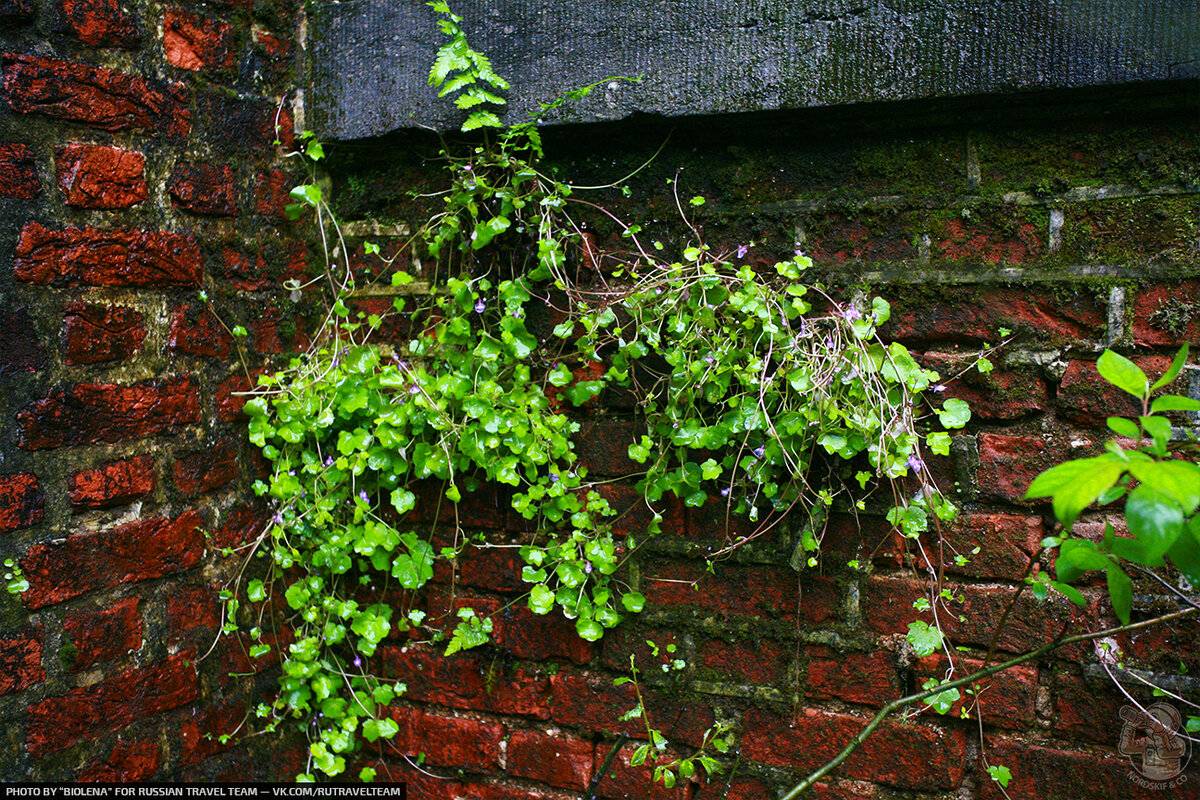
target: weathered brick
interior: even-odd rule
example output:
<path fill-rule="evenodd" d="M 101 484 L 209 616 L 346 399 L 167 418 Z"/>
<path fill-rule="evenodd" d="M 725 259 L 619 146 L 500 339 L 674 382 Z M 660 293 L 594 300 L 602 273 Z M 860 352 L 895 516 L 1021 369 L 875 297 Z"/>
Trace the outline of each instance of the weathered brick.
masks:
<path fill-rule="evenodd" d="M 81 384 L 53 390 L 48 397 L 30 404 L 17 413 L 19 447 L 32 450 L 89 444 L 110 443 L 160 434 L 180 425 L 198 422 L 200 417 L 198 392 L 194 378 L 185 377 L 150 381 L 128 386 L 105 384 Z"/>
<path fill-rule="evenodd" d="M 1081 426 L 1104 428 L 1107 432 L 1106 421 L 1108 416 L 1139 416 L 1142 412 L 1141 403 L 1134 397 L 1104 380 L 1099 374 L 1093 362 L 1076 360 L 1070 362 L 1061 380 L 1056 399 L 1056 404 L 1062 416 Z M 1168 356 L 1149 356 L 1133 360 L 1152 381 L 1165 372 L 1171 363 Z"/>
<path fill-rule="evenodd" d="M 155 774 L 161 760 L 160 746 L 156 741 L 149 739 L 141 741 L 117 741 L 107 759 L 99 760 L 84 768 L 76 777 L 76 781 L 86 783 L 92 782 L 105 783 L 129 783 L 145 781 Z"/>
<path fill-rule="evenodd" d="M 65 695 L 42 700 L 29 708 L 26 729 L 26 749 L 30 756 L 36 758 L 64 749 L 83 739 L 123 727 L 133 721 L 174 708 L 196 699 L 198 695 L 193 653 L 186 651 L 146 667 L 135 667 L 89 687 L 75 689 Z"/>
<path fill-rule="evenodd" d="M 255 210 L 260 214 L 278 220 L 287 219 L 283 208 L 292 201 L 288 193 L 290 188 L 288 176 L 280 170 L 273 170 L 256 177 L 254 193 Z"/>
<path fill-rule="evenodd" d="M 153 492 L 156 486 L 157 478 L 152 456 L 142 455 L 131 458 L 110 462 L 99 467 L 75 473 L 70 480 L 69 498 L 72 505 L 89 508 L 100 508 L 127 503 Z"/>
<path fill-rule="evenodd" d="M 30 527 L 39 523 L 44 517 L 44 497 L 36 476 L 32 473 L 18 473 L 0 476 L 0 533 L 4 533 Z"/>
<path fill-rule="evenodd" d="M 389 646 L 382 648 L 385 675 L 404 681 L 409 688 L 405 698 L 453 707 L 543 719 L 549 718 L 548 701 L 551 687 L 545 676 L 521 667 L 504 668 L 492 660 L 480 657 L 473 652 L 456 654 L 453 659 L 445 659 L 437 649 L 425 645 Z"/>
<path fill-rule="evenodd" d="M 15 199 L 30 199 L 38 196 L 40 192 L 40 184 L 35 154 L 29 146 L 23 143 L 5 142 L 0 144 L 0 197 Z"/>
<path fill-rule="evenodd" d="M 255 350 L 260 353 L 271 354 L 293 353 L 303 350 L 308 344 L 309 340 L 306 332 L 293 312 L 284 312 L 278 304 L 268 304 L 259 308 L 258 318 L 249 325 L 250 332 Z"/>
<path fill-rule="evenodd" d="M 597 651 L 595 645 L 579 637 L 576 631 L 574 621 L 569 620 L 557 613 L 545 616 L 537 616 L 525 606 L 518 606 L 503 615 L 496 640 L 502 649 L 516 658 L 532 660 L 567 660 L 577 664 L 587 663 Z"/>
<path fill-rule="evenodd" d="M 121 7 L 117 0 L 62 0 L 63 23 L 62 29 L 86 44 L 96 47 L 136 48 L 141 39 L 141 32 L 136 18 Z"/>
<path fill-rule="evenodd" d="M 168 8 L 164 15 L 163 43 L 168 63 L 179 68 L 193 71 L 231 69 L 233 65 L 232 28 L 230 23 L 193 14 L 177 8 Z"/>
<path fill-rule="evenodd" d="M 225 422 L 233 422 L 246 419 L 243 409 L 246 402 L 250 399 L 247 393 L 258 383 L 252 383 L 250 379 L 240 373 L 231 376 L 222 381 L 216 389 L 215 398 L 216 412 L 219 420 Z M 261 370 L 251 372 L 252 377 L 256 379 Z"/>
<path fill-rule="evenodd" d="M 1108 679 L 1090 680 L 1066 672 L 1058 672 L 1050 677 L 1049 684 L 1054 711 L 1053 728 L 1075 741 L 1111 744 L 1115 744 L 1114 729 L 1120 728 L 1120 708 L 1129 702 Z"/>
<path fill-rule="evenodd" d="M 0 21 L 7 24 L 27 22 L 32 17 L 35 11 L 33 0 L 0 0 Z"/>
<path fill-rule="evenodd" d="M 166 605 L 166 624 L 172 641 L 178 641 L 186 634 L 195 634 L 201 637 L 207 637 L 214 633 L 221 623 L 221 603 L 215 591 L 211 589 L 192 586 L 177 587 L 168 595 Z"/>
<path fill-rule="evenodd" d="M 1108 749 L 1101 750 L 1093 748 L 1086 751 L 1072 751 L 991 736 L 987 753 L 988 763 L 1008 766 L 1013 778 L 1002 791 L 994 782 L 986 779 L 979 782 L 981 800 L 1046 800 L 1050 798 L 1070 798 L 1074 800 L 1162 800 L 1164 795 L 1179 799 L 1195 797 L 1195 772 L 1188 775 L 1189 780 L 1172 789 L 1139 784 L 1131 762 Z M 1124 722 L 1117 720 L 1095 720 L 1096 725 L 1108 727 L 1113 745 L 1118 741 Z"/>
<path fill-rule="evenodd" d="M 213 312 L 204 306 L 189 305 L 178 308 L 172 317 L 167 336 L 167 346 L 170 350 L 191 355 L 225 358 L 230 354 L 233 338 Z"/>
<path fill-rule="evenodd" d="M 936 257 L 946 260 L 993 264 L 1018 264 L 1040 255 L 1045 249 L 1045 232 L 1030 222 L 1020 222 L 1018 214 L 1011 207 L 992 214 L 973 214 L 970 218 L 957 217 L 946 220 L 932 235 Z"/>
<path fill-rule="evenodd" d="M 643 568 L 643 591 L 652 608 L 659 609 L 671 606 L 696 607 L 723 617 L 733 616 L 779 618 L 798 621 L 803 624 L 821 624 L 840 615 L 840 594 L 835 581 L 825 577 L 807 575 L 800 577 L 788 567 L 745 566 L 726 563 L 716 566 L 714 574 L 709 574 L 703 564 L 687 562 L 669 565 L 648 565 Z"/>
<path fill-rule="evenodd" d="M 838 770 L 841 775 L 902 788 L 933 791 L 957 788 L 963 776 L 966 737 L 964 730 L 884 722 Z M 789 720 L 756 708 L 747 711 L 742 746 L 742 756 L 769 765 L 785 767 L 800 772 L 814 770 L 833 758 L 868 722 L 867 718 L 813 709 L 803 709 Z"/>
<path fill-rule="evenodd" d="M 236 216 L 238 212 L 233 170 L 229 165 L 194 164 L 178 166 L 172 175 L 167 187 L 176 207 L 201 216 Z"/>
<path fill-rule="evenodd" d="M 279 141 L 284 151 L 294 148 L 294 126 L 290 112 L 273 103 L 250 99 L 233 97 L 223 92 L 214 91 L 197 95 L 197 121 L 204 126 L 203 137 L 216 154 L 230 154 L 242 151 L 250 151 L 259 156 L 273 152 L 274 142 Z"/>
<path fill-rule="evenodd" d="M 186 136 L 190 128 L 190 114 L 187 91 L 182 84 L 171 82 L 152 83 L 139 76 L 37 56 L 8 54 L 3 59 L 3 93 L 10 107 L 16 112 L 26 114 L 36 113 L 109 131 L 137 130 L 154 132 L 175 137 Z"/>
<path fill-rule="evenodd" d="M 587 788 L 592 777 L 595 747 L 593 743 L 559 731 L 544 733 L 540 731 L 519 731 L 512 732 L 508 742 L 507 761 L 509 774 L 531 779 L 560 788 L 582 790 Z"/>
<path fill-rule="evenodd" d="M 1140 288 L 1134 299 L 1131 313 L 1134 344 L 1146 346 L 1164 346 L 1177 347 L 1185 342 L 1195 343 L 1200 341 L 1200 280 L 1193 278 L 1145 286 Z"/>
<path fill-rule="evenodd" d="M 561 669 L 550 677 L 550 719 L 558 724 L 590 730 L 633 736 L 644 735 L 645 727 L 641 720 L 622 720 L 623 715 L 637 706 L 637 696 L 631 685 L 614 686 L 612 674 L 606 673 L 586 673 L 573 670 Z M 671 739 L 672 733 L 665 733 Z"/>
<path fill-rule="evenodd" d="M 1003 578 L 1015 580 L 1022 580 L 1030 560 L 1039 551 L 1040 543 L 1046 532 L 1040 517 L 1010 514 L 977 514 L 962 514 L 956 523 L 942 530 L 940 545 L 933 535 L 924 536 L 924 547 L 917 555 L 919 566 L 938 566 L 938 554 L 944 554 L 941 564 L 947 574 L 967 575 L 979 578 Z M 958 563 L 958 555 L 965 559 L 965 563 Z"/>
<path fill-rule="evenodd" d="M 237 547 L 253 539 L 264 530 L 271 516 L 264 507 L 255 503 L 236 505 L 224 513 L 220 526 L 213 534 L 213 545 L 218 548 Z"/>
<path fill-rule="evenodd" d="M 580 460 L 580 464 L 588 469 L 590 475 L 602 477 L 617 477 L 629 475 L 642 469 L 628 457 L 628 446 L 639 440 L 642 428 L 632 421 L 590 420 L 582 423 L 576 439 L 577 443 L 576 452 Z"/>
<path fill-rule="evenodd" d="M 124 229 L 100 230 L 88 227 L 53 230 L 32 222 L 24 225 L 17 245 L 13 271 L 17 279 L 25 282 L 63 286 L 198 286 L 202 275 L 202 265 L 198 243 L 192 235 L 167 232 Z"/>
<path fill-rule="evenodd" d="M 28 608 L 40 608 L 94 591 L 155 578 L 185 570 L 198 564 L 203 554 L 204 542 L 197 528 L 204 522 L 197 511 L 188 511 L 173 519 L 165 516 L 136 521 L 105 530 L 73 534 L 60 544 L 40 544 L 34 546 L 20 563 L 30 584 L 29 590 L 22 595 Z"/>
<path fill-rule="evenodd" d="M 774 642 L 767 640 L 751 640 L 732 643 L 718 640 L 708 640 L 696 648 L 699 659 L 697 667 L 700 672 L 719 681 L 726 682 L 777 685 L 785 679 L 790 654 Z M 660 638 L 651 637 L 653 641 L 661 644 Z"/>
<path fill-rule="evenodd" d="M 44 680 L 45 674 L 42 663 L 43 643 L 41 631 L 30 629 L 8 634 L 0 639 L 0 696 L 20 691 Z"/>
<path fill-rule="evenodd" d="M 887 651 L 877 651 L 866 653 L 836 652 L 824 647 L 809 647 L 808 652 L 809 658 L 807 674 L 808 686 L 806 697 L 816 699 L 834 698 L 874 706 L 880 706 L 898 698 L 901 692 L 901 680 L 895 655 Z"/>
<path fill-rule="evenodd" d="M 1024 339 L 1057 343 L 1093 343 L 1104 335 L 1106 327 L 1106 306 L 1097 301 L 1090 293 L 1078 292 L 1069 297 L 1048 291 L 1031 291 L 1025 288 L 982 288 L 974 286 L 940 287 L 937 298 L 914 297 L 899 287 L 880 293 L 894 301 L 891 319 L 881 329 L 882 336 L 912 342 L 951 341 L 997 342 L 1001 326 L 1016 332 Z"/>
<path fill-rule="evenodd" d="M 976 488 L 983 496 L 1019 503 L 1025 502 L 1024 497 L 1032 480 L 1041 472 L 1060 461 L 1050 446 L 1041 438 L 983 433 L 978 436 L 979 464 L 976 476 Z"/>
<path fill-rule="evenodd" d="M 130 207 L 147 199 L 149 192 L 144 173 L 145 158 L 141 153 L 114 147 L 76 143 L 72 143 L 55 148 L 56 176 L 67 205 L 83 208 L 100 209 L 116 209 Z"/>
<path fill-rule="evenodd" d="M 142 315 L 134 309 L 123 306 L 108 306 L 71 303 L 65 308 L 61 335 L 64 359 L 68 364 L 83 365 L 126 359 L 141 349 L 146 333 Z"/>
<path fill-rule="evenodd" d="M 625 744 L 619 749 L 607 772 L 600 780 L 597 786 L 598 797 L 604 800 L 621 800 L 636 798 L 640 800 L 686 800 L 695 796 L 704 797 L 706 793 L 696 789 L 701 784 L 702 768 L 698 767 L 694 782 L 681 778 L 676 786 L 670 789 L 666 788 L 662 781 L 653 781 L 653 766 L 649 760 L 638 766 L 633 766 L 632 761 L 635 751 L 645 742 L 633 741 Z M 611 745 L 601 742 L 595 749 L 594 770 L 599 770 L 608 756 Z M 670 750 L 662 755 L 666 763 L 678 756 L 687 756 L 691 753 L 678 754 Z"/>
<path fill-rule="evenodd" d="M 31 372 L 38 370 L 45 364 L 45 350 L 26 306 L 20 305 L 0 310 L 0 377 L 12 374 Z"/>
<path fill-rule="evenodd" d="M 393 739 L 381 746 L 383 753 L 397 753 L 414 757 L 423 752 L 428 763 L 475 771 L 494 771 L 500 767 L 500 747 L 505 735 L 505 728 L 502 724 L 429 712 L 409 707 L 398 706 L 391 709 L 390 716 L 397 722 L 399 730 Z"/>
<path fill-rule="evenodd" d="M 220 737 L 230 736 L 238 731 L 246 711 L 244 702 L 211 702 L 197 712 L 187 713 L 180 726 L 181 745 L 180 760 L 182 764 L 189 765 L 230 749 L 238 742 L 234 737 L 222 744 Z"/>
<path fill-rule="evenodd" d="M 229 440 L 221 440 L 202 450 L 190 453 L 179 459 L 171 468 L 176 488 L 185 496 L 191 496 L 221 487 L 237 478 L 238 470 L 236 450 Z"/>
<path fill-rule="evenodd" d="M 142 642 L 142 619 L 137 598 L 127 598 L 99 611 L 89 612 L 71 612 L 65 615 L 63 623 L 64 642 L 62 655 L 65 669 L 77 671 L 138 649 Z M 73 655 L 69 658 L 66 652 L 69 646 Z"/>

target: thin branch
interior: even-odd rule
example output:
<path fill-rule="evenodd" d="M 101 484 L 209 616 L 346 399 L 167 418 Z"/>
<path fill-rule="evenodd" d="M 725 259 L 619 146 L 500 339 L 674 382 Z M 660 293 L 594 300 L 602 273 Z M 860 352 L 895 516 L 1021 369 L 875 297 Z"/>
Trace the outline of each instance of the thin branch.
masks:
<path fill-rule="evenodd" d="M 796 784 L 781 800 L 794 800 L 812 788 L 815 783 L 838 767 L 881 725 L 888 715 L 900 708 L 920 702 L 936 694 L 952 689 L 967 686 L 981 679 L 1034 659 L 1048 652 L 1070 644 L 1093 640 L 1149 627 L 1191 615 L 1197 611 L 1194 607 L 1143 621 L 1092 633 L 1079 634 L 1063 638 L 1058 638 L 1035 650 L 947 683 L 940 684 L 931 689 L 895 700 L 883 707 L 837 756 Z"/>

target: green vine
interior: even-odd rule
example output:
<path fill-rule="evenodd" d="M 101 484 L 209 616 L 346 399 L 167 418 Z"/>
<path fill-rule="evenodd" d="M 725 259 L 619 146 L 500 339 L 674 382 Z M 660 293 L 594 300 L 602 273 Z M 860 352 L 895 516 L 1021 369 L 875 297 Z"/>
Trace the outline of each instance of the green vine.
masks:
<path fill-rule="evenodd" d="M 464 604 L 443 617 L 427 616 L 418 597 L 440 559 L 451 563 L 476 542 L 458 525 L 457 506 L 482 487 L 504 486 L 524 526 L 518 537 L 526 604 L 536 614 L 563 613 L 583 639 L 594 641 L 647 603 L 625 566 L 659 530 L 664 502 L 723 508 L 730 542 L 715 558 L 799 515 L 799 563 L 817 566 L 826 513 L 837 501 L 862 510 L 875 485 L 887 486 L 888 519 L 910 538 L 956 514 L 930 481 L 923 453 L 949 454 L 949 430 L 966 424 L 970 409 L 955 399 L 933 407 L 938 375 L 919 366 L 902 345 L 879 342 L 875 332 L 891 311 L 881 298 L 844 303 L 804 279 L 811 262 L 800 251 L 763 272 L 747 262 L 750 246 L 714 252 L 689 222 L 693 240 L 673 259 L 662 242 L 642 242 L 639 225 L 619 223 L 623 247 L 603 252 L 572 218 L 573 211 L 595 209 L 569 184 L 543 174 L 537 120 L 505 127 L 497 114 L 507 83 L 467 43 L 457 18 L 442 2 L 431 3 L 450 42 L 439 51 L 429 82 L 468 114 L 462 130 L 495 130 L 495 135 L 460 155 L 443 150 L 449 182 L 443 205 L 412 242 L 435 262 L 427 276 L 390 268 L 391 316 L 407 329 L 407 342 L 379 341 L 384 315 L 356 310 L 362 293 L 347 265 L 333 266 L 346 248 L 316 180 L 293 189 L 293 215 L 313 208 L 327 253 L 327 278 L 334 297 L 315 347 L 261 382 L 247 409 L 251 440 L 274 468 L 255 488 L 273 504 L 272 525 L 247 548 L 245 568 L 226 594 L 227 632 L 248 629 L 255 658 L 277 651 L 281 661 L 278 698 L 258 708 L 268 730 L 293 719 L 310 738 L 310 763 L 300 779 L 340 775 L 365 742 L 390 739 L 398 730 L 386 710 L 405 684 L 382 679 L 377 649 L 388 637 L 444 642 L 446 655 L 490 642 L 492 616 Z M 575 453 L 576 409 L 598 403 L 610 389 L 632 394 L 644 430 L 627 452 L 642 470 L 631 477 L 652 513 L 646 531 L 623 539 L 612 531 L 616 510 Z M 449 544 L 434 545 L 430 519 L 448 519 Z M 309 136 L 303 153 L 310 164 L 325 158 L 322 146 Z M 691 771 L 690 759 L 658 773 Z M 694 762 L 711 771 L 718 763 L 706 755 Z"/>

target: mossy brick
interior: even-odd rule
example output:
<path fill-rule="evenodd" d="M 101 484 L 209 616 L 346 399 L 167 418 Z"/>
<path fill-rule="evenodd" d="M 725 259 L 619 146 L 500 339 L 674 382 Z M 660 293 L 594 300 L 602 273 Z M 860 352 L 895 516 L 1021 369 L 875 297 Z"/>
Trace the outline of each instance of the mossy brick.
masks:
<path fill-rule="evenodd" d="M 199 216 L 218 217 L 232 217 L 238 214 L 237 194 L 232 167 L 228 164 L 220 165 L 200 163 L 177 165 L 166 187 L 175 207 Z"/>
<path fill-rule="evenodd" d="M 1047 245 L 1047 229 L 1039 224 L 1033 213 L 1016 207 L 985 207 L 964 208 L 961 212 L 932 222 L 929 230 L 921 232 L 930 235 L 930 263 L 946 262 L 988 265 L 1016 265 L 1035 261 L 1045 253 Z"/>
<path fill-rule="evenodd" d="M 548 704 L 552 694 L 549 680 L 543 672 L 522 666 L 506 666 L 475 651 L 458 653 L 453 660 L 444 658 L 440 649 L 426 644 L 399 645 L 385 642 L 380 649 L 384 676 L 405 682 L 409 688 L 406 697 L 412 700 L 451 707 L 544 720 L 551 716 Z"/>
<path fill-rule="evenodd" d="M 21 114 L 37 114 L 106 131 L 147 131 L 173 137 L 185 137 L 191 128 L 187 89 L 180 83 L 148 80 L 142 76 L 38 56 L 10 54 L 3 56 L 3 96 L 12 110 Z"/>
<path fill-rule="evenodd" d="M 1058 411 L 1063 417 L 1080 426 L 1107 430 L 1106 419 L 1110 416 L 1137 417 L 1143 412 L 1140 400 L 1104 380 L 1091 361 L 1071 360 L 1059 384 L 1056 400 Z M 1166 372 L 1171 362 L 1170 356 L 1141 356 L 1133 361 L 1153 381 Z"/>
<path fill-rule="evenodd" d="M 989 780 L 980 781 L 979 800 L 1042 800 L 1046 798 L 1068 797 L 1077 800 L 1161 800 L 1162 789 L 1141 785 L 1130 778 L 1132 771 L 1130 760 L 1117 754 L 1111 747 L 1072 749 L 1068 746 L 1028 741 L 1017 737 L 990 736 L 986 763 L 1008 766 L 1012 777 L 1005 788 Z M 1095 720 L 1096 725 L 1111 726 L 1111 744 L 1119 741 L 1123 720 Z M 1191 790 L 1189 780 L 1179 797 L 1186 797 Z"/>
<path fill-rule="evenodd" d="M 25 605 L 32 609 L 41 608 L 92 592 L 164 576 L 190 569 L 199 563 L 204 551 L 203 540 L 197 528 L 204 522 L 197 511 L 187 511 L 174 518 L 163 516 L 138 520 L 104 530 L 76 533 L 57 543 L 34 545 L 19 563 L 31 587 L 21 596 Z"/>
<path fill-rule="evenodd" d="M 1041 413 L 1047 410 L 1051 404 L 1045 379 L 1036 368 L 1022 367 L 998 367 L 985 374 L 974 369 L 977 353 L 927 352 L 914 355 L 922 365 L 938 372 L 946 380 L 943 398 L 957 398 L 969 403 L 973 417 L 991 420 L 1015 420 Z"/>
<path fill-rule="evenodd" d="M 198 389 L 194 377 L 178 377 L 149 381 L 127 386 L 108 384 L 77 384 L 55 389 L 45 398 L 31 403 L 17 413 L 18 445 L 27 450 L 53 449 L 57 447 L 116 442 L 152 436 L 200 421 Z"/>
<path fill-rule="evenodd" d="M 0 475 L 0 534 L 31 527 L 41 522 L 45 515 L 45 499 L 36 475 L 30 472 Z"/>
<path fill-rule="evenodd" d="M 982 720 L 984 724 L 1019 730 L 1032 726 L 1035 721 L 1035 706 L 1039 690 L 1039 670 L 1036 661 L 1002 671 L 974 684 L 974 695 L 960 689 L 960 696 L 947 716 L 962 717 L 963 708 L 968 710 L 969 718 Z M 984 668 L 983 660 L 959 655 L 954 658 L 953 667 L 944 653 L 938 652 L 920 659 L 911 666 L 918 686 L 931 678 L 940 682 L 965 676 Z M 936 711 L 926 710 L 925 715 L 931 719 L 936 717 Z"/>
<path fill-rule="evenodd" d="M 1161 346 L 1178 347 L 1186 342 L 1194 344 L 1200 341 L 1200 280 L 1191 278 L 1176 281 L 1147 283 L 1137 288 L 1132 304 L 1131 325 L 1134 344 L 1142 346 Z"/>
<path fill-rule="evenodd" d="M 983 496 L 1013 503 L 1025 503 L 1025 494 L 1032 480 L 1041 472 L 1062 460 L 1062 453 L 1040 437 L 1002 434 L 981 433 L 977 436 L 979 463 L 975 476 L 976 488 Z"/>
<path fill-rule="evenodd" d="M 72 611 L 63 616 L 63 639 L 70 642 L 73 648 L 73 658 L 63 667 L 69 671 L 80 671 L 101 662 L 122 656 L 137 650 L 143 642 L 142 617 L 139 608 L 140 602 L 138 598 L 130 597 L 115 602 L 105 608 L 93 611 Z"/>
<path fill-rule="evenodd" d="M 1055 260 L 1073 264 L 1136 265 L 1147 263 L 1193 265 L 1200 262 L 1200 201 L 1195 197 L 1150 197 L 1138 199 L 1066 204 L 1063 210 L 1062 241 Z"/>
<path fill-rule="evenodd" d="M 167 62 L 171 66 L 190 71 L 214 71 L 232 69 L 234 61 L 234 30 L 231 24 L 223 20 L 206 17 L 177 8 L 167 8 L 164 13 L 163 30 L 163 45 Z"/>
<path fill-rule="evenodd" d="M 840 775 L 899 788 L 929 791 L 944 791 L 957 788 L 962 780 L 966 755 L 966 731 L 957 728 L 885 722 L 840 767 Z M 838 754 L 848 741 L 860 733 L 869 720 L 864 717 L 804 707 L 792 715 L 782 716 L 757 708 L 751 708 L 746 714 L 741 756 L 754 762 L 787 768 L 802 773 L 817 769 Z"/>
<path fill-rule="evenodd" d="M 85 303 L 70 303 L 64 308 L 61 335 L 62 354 L 65 362 L 72 365 L 87 365 L 128 359 L 141 349 L 146 336 L 146 328 L 142 314 L 134 308 L 115 305 L 96 305 Z"/>
<path fill-rule="evenodd" d="M 956 521 L 939 532 L 940 539 L 930 534 L 922 537 L 923 548 L 917 554 L 917 566 L 936 570 L 940 567 L 946 574 L 968 576 L 981 579 L 1022 580 L 1031 561 L 1040 550 L 1040 543 L 1047 532 L 1041 517 L 1021 514 L 981 512 L 963 512 Z"/>
<path fill-rule="evenodd" d="M 74 506 L 88 508 L 100 508 L 127 503 L 150 494 L 157 486 L 157 476 L 152 456 L 144 454 L 126 459 L 115 460 L 94 468 L 76 472 L 70 478 L 68 492 L 70 502 Z"/>
<path fill-rule="evenodd" d="M 616 800 L 626 798 L 637 798 L 641 800 L 685 800 L 691 795 L 703 797 L 709 782 L 704 780 L 704 771 L 698 768 L 692 780 L 683 780 L 672 788 L 667 788 L 662 780 L 654 781 L 654 764 L 648 760 L 633 766 L 634 755 L 645 742 L 641 740 L 634 740 L 621 745 L 603 776 L 595 775 L 597 796 L 601 800 Z M 602 742 L 596 747 L 594 769 L 598 773 L 608 758 L 611 747 L 607 742 Z M 658 755 L 664 763 L 693 755 L 689 752 L 682 752 L 669 746 L 668 750 Z M 716 779 L 713 783 L 720 787 L 724 786 L 724 780 Z"/>
<path fill-rule="evenodd" d="M 66 748 L 82 740 L 119 729 L 136 720 L 195 701 L 199 695 L 194 664 L 195 653 L 185 652 L 145 666 L 135 666 L 90 686 L 73 689 L 64 695 L 47 698 L 29 706 L 26 727 L 25 748 L 31 757 L 38 758 Z"/>
<path fill-rule="evenodd" d="M 15 254 L 14 273 L 17 280 L 28 283 L 58 286 L 112 286 L 145 287 L 193 286 L 199 285 L 203 269 L 197 239 L 190 234 L 117 228 L 104 230 L 89 227 L 81 228 L 52 229 L 31 221 L 22 227 Z"/>
<path fill-rule="evenodd" d="M 184 714 L 179 727 L 181 741 L 180 764 L 191 765 L 228 750 L 238 744 L 237 733 L 242 726 L 246 712 L 245 703 L 234 700 L 216 700 L 206 704 L 197 714 L 195 710 Z M 225 742 L 222 737 L 229 737 Z"/>
<path fill-rule="evenodd" d="M 218 316 L 206 306 L 197 303 L 180 306 L 171 317 L 166 339 L 166 348 L 173 353 L 226 359 L 230 354 L 233 343 L 233 337 L 223 324 Z"/>
<path fill-rule="evenodd" d="M 142 153 L 109 146 L 71 143 L 55 148 L 55 165 L 58 184 L 67 206 L 92 209 L 121 209 L 130 207 L 148 199 L 149 188 L 145 178 L 145 159 Z"/>
<path fill-rule="evenodd" d="M 41 190 L 36 156 L 28 144 L 17 142 L 0 142 L 0 197 L 12 199 L 31 199 L 37 197 Z"/>
<path fill-rule="evenodd" d="M 134 49 L 140 44 L 142 38 L 141 27 L 137 16 L 121 6 L 118 0 L 61 0 L 61 15 L 60 29 L 89 46 Z"/>
<path fill-rule="evenodd" d="M 805 700 L 838 699 L 853 703 L 874 706 L 881 706 L 900 697 L 902 688 L 900 670 L 894 653 L 884 650 L 863 653 L 838 651 L 822 646 L 807 647 L 807 662 Z"/>

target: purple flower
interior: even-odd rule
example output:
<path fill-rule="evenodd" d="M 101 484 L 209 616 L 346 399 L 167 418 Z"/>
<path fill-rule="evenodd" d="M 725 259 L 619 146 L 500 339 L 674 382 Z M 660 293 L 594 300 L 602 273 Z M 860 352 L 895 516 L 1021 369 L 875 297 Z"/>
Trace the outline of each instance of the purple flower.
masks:
<path fill-rule="evenodd" d="M 551 473 L 549 477 L 550 481 L 553 483 L 558 481 L 560 476 L 556 473 Z"/>
<path fill-rule="evenodd" d="M 739 245 L 737 249 L 736 256 L 739 260 L 740 259 L 744 258 L 748 252 L 749 247 L 745 245 Z"/>
<path fill-rule="evenodd" d="M 725 487 L 720 490 L 720 494 L 724 497 L 728 496 L 730 492 L 730 488 L 729 487 Z"/>
<path fill-rule="evenodd" d="M 714 364 L 715 362 L 715 358 L 710 354 L 709 354 L 705 356 L 705 361 L 710 364 Z"/>
<path fill-rule="evenodd" d="M 939 384 L 930 387 L 930 390 L 934 392 L 943 392 L 946 390 L 946 386 Z"/>
<path fill-rule="evenodd" d="M 753 449 L 753 454 L 758 458 L 763 458 L 765 451 L 765 444 L 764 446 L 760 446 L 754 450 Z"/>
<path fill-rule="evenodd" d="M 486 307 L 486 303 L 484 299 L 480 298 L 474 306 L 474 310 L 478 313 L 483 313 Z"/>
<path fill-rule="evenodd" d="M 910 455 L 907 461 L 907 466 L 915 472 L 919 472 L 924 466 L 923 461 L 915 455 Z"/>
<path fill-rule="evenodd" d="M 862 316 L 857 307 L 851 305 L 846 308 L 843 313 L 844 318 L 848 321 L 852 321 L 860 319 Z"/>
<path fill-rule="evenodd" d="M 365 490 L 361 490 L 358 495 L 361 500 L 366 503 L 369 503 L 369 495 Z"/>
<path fill-rule="evenodd" d="M 332 457 L 333 456 L 328 456 L 324 462 L 324 466 L 328 467 L 333 465 L 334 461 Z"/>
<path fill-rule="evenodd" d="M 410 386 L 409 393 L 412 395 L 417 395 L 420 391 L 419 387 L 415 383 Z"/>
<path fill-rule="evenodd" d="M 584 568 L 585 574 L 590 574 L 594 568 L 593 567 L 590 561 L 585 563 L 585 567 Z"/>
<path fill-rule="evenodd" d="M 362 663 L 361 658 L 357 656 L 356 656 L 353 661 L 353 665 L 357 668 L 361 667 Z"/>

